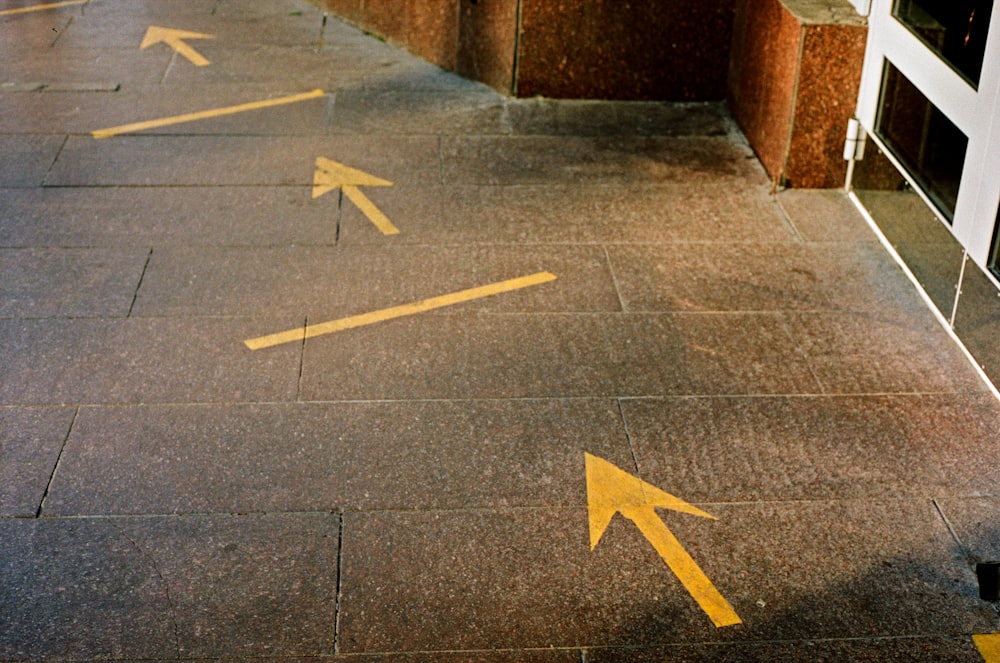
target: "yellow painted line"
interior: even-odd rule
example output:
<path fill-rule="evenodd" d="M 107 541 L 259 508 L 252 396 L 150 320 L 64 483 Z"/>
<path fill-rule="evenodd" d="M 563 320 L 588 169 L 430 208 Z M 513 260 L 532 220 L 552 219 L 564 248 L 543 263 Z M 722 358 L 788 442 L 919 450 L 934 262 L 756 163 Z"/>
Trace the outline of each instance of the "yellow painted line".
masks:
<path fill-rule="evenodd" d="M 64 1 L 15 9 L 7 10 L 0 10 L 0 16 L 8 15 L 12 15 L 54 9 L 67 6 L 86 4 L 90 0 L 68 0 Z"/>
<path fill-rule="evenodd" d="M 399 231 L 383 213 L 357 187 L 349 185 L 344 185 L 342 189 L 344 193 L 363 213 L 384 235 L 392 235 L 399 234 Z"/>
<path fill-rule="evenodd" d="M 657 514 L 655 508 L 660 507 L 711 519 L 716 519 L 702 510 L 624 471 L 605 460 L 585 453 L 591 549 L 595 548 L 615 514 L 619 513 L 634 523 L 716 627 L 732 626 L 743 622 L 730 604 L 721 594 Z"/>
<path fill-rule="evenodd" d="M 547 272 L 540 272 L 535 274 L 456 292 L 411 303 L 367 313 L 260 337 L 245 341 L 245 345 L 252 351 L 288 343 L 297 342 L 310 338 L 417 314 L 441 308 L 538 285 L 555 280 L 556 276 Z"/>
<path fill-rule="evenodd" d="M 1000 634 L 996 633 L 990 634 L 977 634 L 972 636 L 973 640 L 986 663 L 1000 663 Z"/>
<path fill-rule="evenodd" d="M 320 97 L 325 94 L 323 90 L 317 89 L 310 92 L 267 100 L 214 109 L 147 121 L 99 130 L 92 132 L 94 139 L 101 139 L 127 133 L 132 133 L 152 128 L 167 126 L 223 116 L 294 103 Z"/>
<path fill-rule="evenodd" d="M 161 42 L 165 43 L 179 54 L 187 59 L 193 64 L 200 67 L 209 65 L 209 61 L 188 44 L 182 40 L 187 39 L 214 39 L 213 35 L 155 26 L 149 26 L 139 49 L 144 50 L 151 46 Z"/>

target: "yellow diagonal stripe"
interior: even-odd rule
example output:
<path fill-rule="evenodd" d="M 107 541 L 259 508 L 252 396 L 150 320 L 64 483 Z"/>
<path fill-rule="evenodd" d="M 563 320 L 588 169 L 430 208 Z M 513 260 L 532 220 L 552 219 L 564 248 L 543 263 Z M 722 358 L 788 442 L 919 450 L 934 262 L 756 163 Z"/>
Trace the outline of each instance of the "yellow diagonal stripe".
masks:
<path fill-rule="evenodd" d="M 94 131 L 92 134 L 95 139 L 100 139 L 127 133 L 132 133 L 147 129 L 184 123 L 293 103 L 316 98 L 325 95 L 324 91 L 319 88 L 310 92 L 232 106 L 191 113 L 182 115 L 152 120 Z"/>
<path fill-rule="evenodd" d="M 293 342 L 300 342 L 305 339 L 412 315 L 549 282 L 555 280 L 556 276 L 548 272 L 540 272 L 535 274 L 456 292 L 411 303 L 332 321 L 290 330 L 245 341 L 246 346 L 252 351 Z"/>
<path fill-rule="evenodd" d="M 399 230 L 391 222 L 357 187 L 349 185 L 344 185 L 342 189 L 344 193 L 363 213 L 385 236 L 399 234 Z"/>
<path fill-rule="evenodd" d="M 67 1 L 39 5 L 9 10 L 0 10 L 0 16 L 7 15 L 11 15 L 53 9 L 68 6 L 86 4 L 90 0 L 65 0 Z"/>

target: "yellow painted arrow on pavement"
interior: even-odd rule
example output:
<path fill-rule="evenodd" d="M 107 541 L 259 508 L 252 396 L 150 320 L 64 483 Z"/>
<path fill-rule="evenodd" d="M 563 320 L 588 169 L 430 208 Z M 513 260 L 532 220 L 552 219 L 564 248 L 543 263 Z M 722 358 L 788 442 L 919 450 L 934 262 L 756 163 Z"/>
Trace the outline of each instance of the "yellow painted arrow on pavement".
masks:
<path fill-rule="evenodd" d="M 644 536 L 653 546 L 698 604 L 717 627 L 740 624 L 742 621 L 729 603 L 719 592 L 656 513 L 655 508 L 660 507 L 715 520 L 713 516 L 674 496 L 625 472 L 607 461 L 589 454 L 585 454 L 591 550 L 595 548 L 615 514 L 619 513 L 635 523 Z"/>
<path fill-rule="evenodd" d="M 1000 634 L 993 633 L 991 634 L 977 634 L 972 636 L 973 640 L 986 663 L 1000 663 Z"/>
<path fill-rule="evenodd" d="M 383 213 L 360 191 L 359 186 L 369 186 L 382 187 L 393 186 L 392 182 L 382 179 L 332 160 L 321 157 L 317 157 L 315 164 L 314 180 L 312 194 L 313 200 L 340 187 L 343 192 L 384 235 L 394 235 L 400 232 Z"/>
<path fill-rule="evenodd" d="M 215 36 L 195 32 L 154 26 L 150 26 L 147 31 L 139 49 L 143 50 L 162 41 L 198 67 L 209 65 L 209 61 L 182 40 L 187 39 L 211 39 Z"/>

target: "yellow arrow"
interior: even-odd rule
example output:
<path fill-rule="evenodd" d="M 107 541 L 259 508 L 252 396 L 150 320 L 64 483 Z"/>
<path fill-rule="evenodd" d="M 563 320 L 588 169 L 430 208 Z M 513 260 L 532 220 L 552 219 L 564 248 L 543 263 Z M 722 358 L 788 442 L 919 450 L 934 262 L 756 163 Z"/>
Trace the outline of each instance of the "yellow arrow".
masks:
<path fill-rule="evenodd" d="M 674 496 L 625 472 L 607 461 L 585 453 L 589 522 L 591 549 L 595 548 L 615 514 L 619 513 L 633 521 L 645 537 L 650 542 L 716 627 L 735 625 L 743 623 L 730 604 L 718 591 L 656 513 L 655 508 L 660 507 L 715 520 L 713 516 Z"/>
<path fill-rule="evenodd" d="M 986 663 L 1000 663 L 1000 634 L 993 633 L 991 634 L 977 634 L 972 636 L 973 640 Z"/>
<path fill-rule="evenodd" d="M 382 179 L 332 160 L 319 156 L 315 163 L 314 180 L 312 194 L 313 200 L 337 188 L 341 188 L 345 194 L 384 235 L 394 235 L 400 232 L 383 213 L 360 191 L 359 186 L 373 186 L 382 187 L 393 186 L 392 182 Z"/>
<path fill-rule="evenodd" d="M 187 39 L 211 39 L 215 36 L 200 33 L 154 26 L 150 26 L 139 48 L 143 50 L 153 45 L 161 42 L 165 43 L 196 66 L 205 66 L 209 64 L 208 60 L 182 40 Z"/>

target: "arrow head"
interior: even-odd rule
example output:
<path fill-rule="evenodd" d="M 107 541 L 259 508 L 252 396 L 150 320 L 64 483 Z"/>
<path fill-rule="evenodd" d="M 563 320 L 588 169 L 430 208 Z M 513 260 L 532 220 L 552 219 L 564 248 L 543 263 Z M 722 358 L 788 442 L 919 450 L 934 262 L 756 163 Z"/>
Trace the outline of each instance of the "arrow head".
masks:
<path fill-rule="evenodd" d="M 209 39 L 214 38 L 214 36 L 200 33 L 154 26 L 150 26 L 145 34 L 144 38 L 140 46 L 141 51 L 160 42 L 164 42 L 172 45 L 184 39 Z"/>
<path fill-rule="evenodd" d="M 343 186 L 393 186 L 393 183 L 329 159 L 318 157 L 315 164 L 312 198 L 316 198 L 330 191 Z"/>
<path fill-rule="evenodd" d="M 586 472 L 591 548 L 595 548 L 615 513 L 620 511 L 626 512 L 638 509 L 660 507 L 715 520 L 715 517 L 672 495 L 624 471 L 607 461 L 585 452 Z"/>

